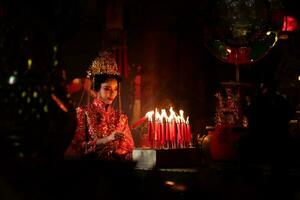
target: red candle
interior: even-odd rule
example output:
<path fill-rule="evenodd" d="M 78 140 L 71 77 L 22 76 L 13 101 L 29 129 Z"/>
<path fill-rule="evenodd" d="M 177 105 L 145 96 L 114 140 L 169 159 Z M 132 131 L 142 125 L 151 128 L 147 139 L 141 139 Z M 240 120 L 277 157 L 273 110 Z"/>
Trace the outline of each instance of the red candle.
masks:
<path fill-rule="evenodd" d="M 176 130 L 175 123 L 174 119 L 169 123 L 170 135 L 170 140 L 172 143 L 175 142 L 176 136 Z"/>
<path fill-rule="evenodd" d="M 180 148 L 182 139 L 181 130 L 180 121 L 176 121 L 177 129 L 177 135 L 176 133 L 177 140 L 177 144 Z"/>
<path fill-rule="evenodd" d="M 186 129 L 187 127 L 187 141 L 189 145 L 191 142 L 192 137 L 191 132 L 191 130 L 189 122 L 189 118 L 187 118 Z"/>
<path fill-rule="evenodd" d="M 146 119 L 146 117 L 143 117 L 141 118 L 132 124 L 131 129 L 133 129 L 137 127 L 143 123 Z"/>
<path fill-rule="evenodd" d="M 166 121 L 165 130 L 166 130 L 165 134 L 165 138 L 166 142 L 169 142 L 170 140 L 170 122 L 168 121 Z"/>
<path fill-rule="evenodd" d="M 168 118 L 167 113 L 165 109 L 162 109 L 161 112 L 161 119 L 160 117 L 162 125 L 161 134 L 161 144 L 164 148 L 167 140 L 167 126 L 168 128 L 167 122 Z"/>
<path fill-rule="evenodd" d="M 153 133 L 153 123 L 151 119 L 148 119 L 148 138 L 150 146 L 152 147 Z"/>
<path fill-rule="evenodd" d="M 188 124 L 186 122 L 184 126 L 185 132 L 185 142 L 188 148 L 190 146 L 189 143 L 189 137 L 187 128 Z"/>
<path fill-rule="evenodd" d="M 180 116 L 179 115 L 178 120 L 180 124 L 180 135 L 179 142 L 181 147 L 185 147 L 184 146 L 186 139 L 185 123 L 184 116 L 184 112 L 183 110 L 179 110 Z"/>
<path fill-rule="evenodd" d="M 162 121 L 161 126 L 161 144 L 164 145 L 165 143 L 165 139 L 166 141 L 165 137 L 166 139 L 165 132 L 165 125 Z"/>
<path fill-rule="evenodd" d="M 148 141 L 151 148 L 153 147 L 154 130 L 153 119 L 152 117 L 154 113 L 154 111 L 149 111 L 151 112 L 147 112 L 145 116 L 147 117 L 148 121 Z"/>
<path fill-rule="evenodd" d="M 186 125 L 184 121 L 181 121 L 180 125 L 181 131 L 181 135 L 182 139 L 181 137 L 181 143 L 184 144 L 185 143 L 187 138 L 186 137 L 186 131 L 185 127 Z"/>
<path fill-rule="evenodd" d="M 155 145 L 157 148 L 160 143 L 161 137 L 160 138 L 161 134 L 161 122 L 158 120 L 156 120 L 155 125 L 155 135 L 154 139 L 155 141 Z"/>

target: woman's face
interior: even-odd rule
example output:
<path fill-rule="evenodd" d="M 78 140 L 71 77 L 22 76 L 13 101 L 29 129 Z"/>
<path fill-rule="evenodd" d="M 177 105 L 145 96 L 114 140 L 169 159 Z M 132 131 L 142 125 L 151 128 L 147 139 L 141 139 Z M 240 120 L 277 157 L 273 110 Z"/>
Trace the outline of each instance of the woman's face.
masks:
<path fill-rule="evenodd" d="M 99 97 L 104 103 L 108 104 L 112 104 L 117 95 L 118 91 L 118 83 L 116 79 L 110 79 L 105 82 L 101 84 L 99 92 Z"/>

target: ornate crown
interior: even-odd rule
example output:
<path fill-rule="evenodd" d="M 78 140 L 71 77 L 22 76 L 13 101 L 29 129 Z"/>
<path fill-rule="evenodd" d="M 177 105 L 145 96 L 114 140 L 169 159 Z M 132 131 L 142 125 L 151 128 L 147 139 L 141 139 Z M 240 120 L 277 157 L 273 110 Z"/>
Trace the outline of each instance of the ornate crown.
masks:
<path fill-rule="evenodd" d="M 113 54 L 107 51 L 102 51 L 104 52 L 100 52 L 98 57 L 95 58 L 89 68 L 88 73 L 88 77 L 93 76 L 98 74 L 102 74 L 115 75 L 120 76 L 116 62 L 114 57 Z"/>

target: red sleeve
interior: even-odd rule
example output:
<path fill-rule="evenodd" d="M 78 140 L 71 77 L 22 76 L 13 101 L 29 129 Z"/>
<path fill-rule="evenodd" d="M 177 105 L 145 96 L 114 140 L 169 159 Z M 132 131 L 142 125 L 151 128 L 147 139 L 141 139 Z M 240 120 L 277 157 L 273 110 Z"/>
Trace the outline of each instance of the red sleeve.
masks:
<path fill-rule="evenodd" d="M 126 150 L 127 152 L 129 151 L 131 152 L 133 150 L 134 146 L 134 142 L 132 136 L 131 131 L 129 127 L 128 121 L 128 117 L 126 115 L 122 114 L 120 117 L 120 123 L 119 121 L 118 131 L 123 132 L 125 136 L 124 138 L 125 139 L 121 141 L 119 146 L 118 149 Z"/>
<path fill-rule="evenodd" d="M 73 139 L 72 140 L 71 144 L 67 150 L 65 154 L 67 156 L 79 157 L 85 153 L 91 152 L 95 150 L 96 146 L 96 142 L 92 141 L 88 142 L 88 145 L 86 142 L 86 132 L 88 131 L 87 128 L 87 122 L 86 109 L 82 107 L 78 107 L 76 110 L 77 120 L 77 126 L 75 134 Z"/>

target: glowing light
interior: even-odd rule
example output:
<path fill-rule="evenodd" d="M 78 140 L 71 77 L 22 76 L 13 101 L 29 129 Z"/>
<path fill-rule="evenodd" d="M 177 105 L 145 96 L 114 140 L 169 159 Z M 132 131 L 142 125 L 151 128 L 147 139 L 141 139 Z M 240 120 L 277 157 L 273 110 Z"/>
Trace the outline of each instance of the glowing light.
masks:
<path fill-rule="evenodd" d="M 51 94 L 52 99 L 54 100 L 59 107 L 61 109 L 65 112 L 68 112 L 68 110 L 64 104 L 55 94 Z"/>
<path fill-rule="evenodd" d="M 173 109 L 171 106 L 169 110 L 170 114 L 168 118 L 168 122 L 172 122 L 172 119 L 173 121 L 176 117 L 176 114 Z"/>
<path fill-rule="evenodd" d="M 173 181 L 165 181 L 165 185 L 172 186 L 176 185 L 175 184 L 175 182 Z"/>
<path fill-rule="evenodd" d="M 286 31 L 290 32 L 295 31 L 298 29 L 298 21 L 292 16 L 284 16 L 283 22 L 282 31 Z"/>
<path fill-rule="evenodd" d="M 183 110 L 179 110 L 180 116 L 180 121 L 183 123 L 185 123 L 184 115 L 184 111 Z"/>
<path fill-rule="evenodd" d="M 161 112 L 161 117 L 162 121 L 164 118 L 166 122 L 168 118 L 167 113 L 165 109 L 162 109 Z"/>
<path fill-rule="evenodd" d="M 32 67 L 32 59 L 29 58 L 27 61 L 28 66 L 28 70 L 30 70 Z"/>
<path fill-rule="evenodd" d="M 38 94 L 35 90 L 33 93 L 33 97 L 36 98 L 37 98 Z"/>
<path fill-rule="evenodd" d="M 172 190 L 183 192 L 184 191 L 187 189 L 185 185 L 181 184 L 177 184 L 176 182 L 172 181 L 165 181 L 164 184 L 169 187 L 171 187 Z"/>
<path fill-rule="evenodd" d="M 53 51 L 56 52 L 57 52 L 58 48 L 56 45 L 54 46 L 53 47 Z"/>
<path fill-rule="evenodd" d="M 27 97 L 26 102 L 29 103 L 31 102 L 31 98 L 29 97 Z"/>
<path fill-rule="evenodd" d="M 20 143 L 18 142 L 14 142 L 13 145 L 17 147 L 18 146 L 20 146 Z"/>
<path fill-rule="evenodd" d="M 152 117 L 154 113 L 154 111 L 150 111 L 148 112 L 147 112 L 145 116 L 147 117 L 149 121 L 152 121 Z"/>
<path fill-rule="evenodd" d="M 169 108 L 169 113 L 167 113 L 166 109 L 162 109 L 159 111 L 156 107 L 155 111 L 150 111 L 146 113 L 145 118 L 148 118 L 148 140 L 150 148 L 186 148 L 191 146 L 191 141 L 192 136 L 191 135 L 190 126 L 188 122 L 188 118 L 185 119 L 184 112 L 183 110 L 179 110 L 179 115 L 174 111 L 172 107 Z"/>
<path fill-rule="evenodd" d="M 281 34 L 279 37 L 279 39 L 286 40 L 288 39 L 288 35 L 286 34 Z"/>
<path fill-rule="evenodd" d="M 274 31 L 269 31 L 265 34 L 269 36 L 272 34 L 275 34 L 274 42 L 273 43 L 270 47 L 274 47 L 274 46 L 278 40 L 278 33 Z"/>
<path fill-rule="evenodd" d="M 300 81 L 300 74 L 298 77 L 298 81 Z"/>
<path fill-rule="evenodd" d="M 21 97 L 24 98 L 26 95 L 26 91 L 24 91 L 21 93 Z"/>
<path fill-rule="evenodd" d="M 43 110 L 46 114 L 48 111 L 48 106 L 46 105 L 44 105 Z"/>
<path fill-rule="evenodd" d="M 13 75 L 9 77 L 8 83 L 11 85 L 15 84 L 16 82 L 16 77 Z"/>
<path fill-rule="evenodd" d="M 149 121 L 150 121 L 154 120 L 152 118 L 153 114 L 154 116 L 155 121 L 159 121 L 162 122 L 163 120 L 164 119 L 169 122 L 173 120 L 173 119 L 178 122 L 182 122 L 185 123 L 186 121 L 186 119 L 184 117 L 184 112 L 183 110 L 179 110 L 179 113 L 181 114 L 178 115 L 175 113 L 172 107 L 170 107 L 169 112 L 169 116 L 168 116 L 166 109 L 161 109 L 160 113 L 159 111 L 156 107 L 155 111 L 151 111 L 147 112 L 145 116 L 147 117 Z"/>
<path fill-rule="evenodd" d="M 163 122 L 162 121 L 162 117 L 160 113 L 159 114 L 157 107 L 155 110 L 155 121 Z"/>
<path fill-rule="evenodd" d="M 72 80 L 72 83 L 77 84 L 81 84 L 81 79 L 80 78 L 76 78 Z"/>
<path fill-rule="evenodd" d="M 54 64 L 52 65 L 57 66 L 58 64 L 58 60 L 54 60 Z"/>

